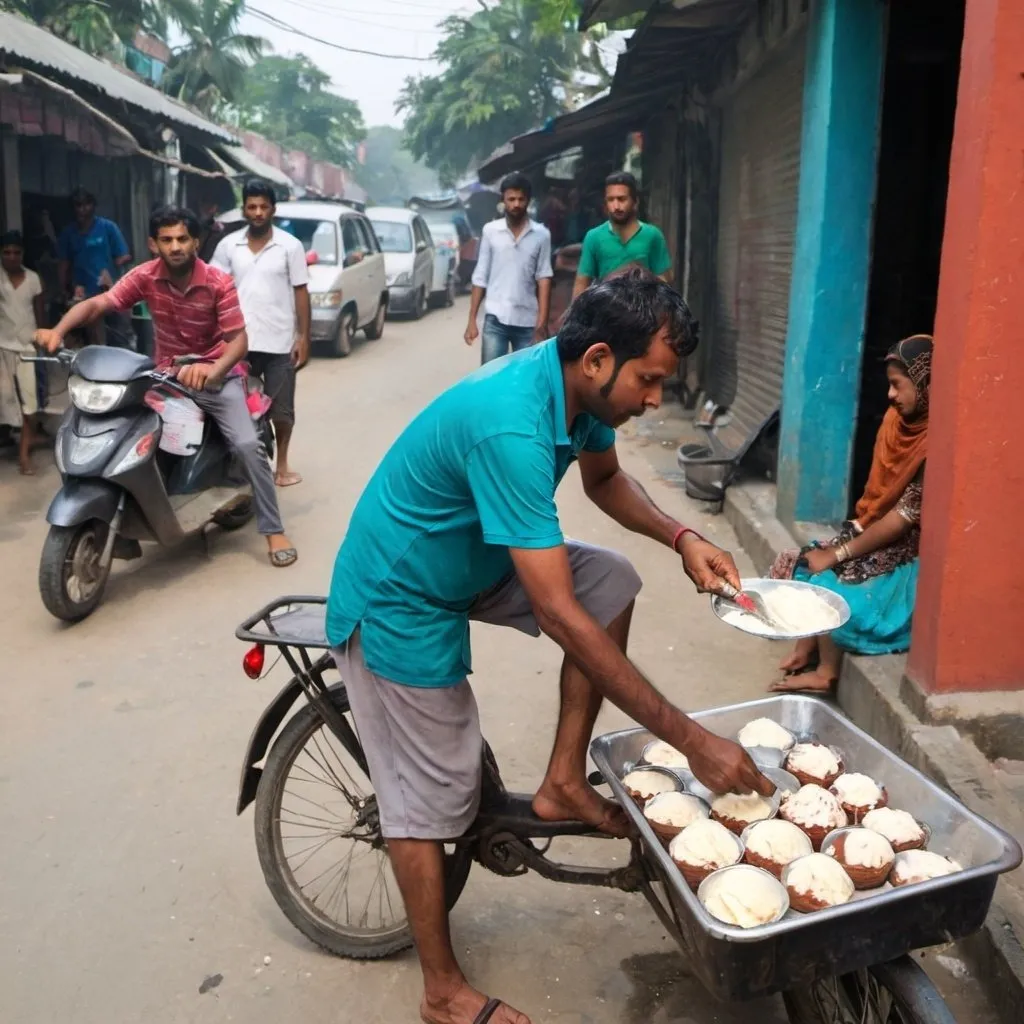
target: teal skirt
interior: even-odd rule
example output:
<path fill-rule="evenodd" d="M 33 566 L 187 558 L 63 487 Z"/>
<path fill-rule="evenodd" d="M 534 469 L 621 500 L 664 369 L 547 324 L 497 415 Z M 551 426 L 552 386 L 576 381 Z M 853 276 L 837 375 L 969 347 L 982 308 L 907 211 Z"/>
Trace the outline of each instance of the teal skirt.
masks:
<path fill-rule="evenodd" d="M 909 649 L 918 574 L 919 560 L 915 559 L 886 574 L 856 584 L 840 581 L 832 569 L 810 576 L 804 564 L 796 568 L 792 578 L 820 586 L 843 597 L 851 608 L 851 617 L 845 625 L 831 633 L 831 638 L 843 649 L 856 654 L 873 655 L 905 652 Z"/>

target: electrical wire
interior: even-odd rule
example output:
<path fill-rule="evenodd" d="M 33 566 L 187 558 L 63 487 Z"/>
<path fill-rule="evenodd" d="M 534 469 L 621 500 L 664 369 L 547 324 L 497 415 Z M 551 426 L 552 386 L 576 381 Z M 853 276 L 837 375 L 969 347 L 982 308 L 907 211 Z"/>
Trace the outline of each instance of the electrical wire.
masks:
<path fill-rule="evenodd" d="M 283 31 L 288 32 L 338 50 L 346 52 L 377 57 L 384 59 L 420 62 L 430 62 L 432 58 L 428 57 L 387 53 L 342 45 L 316 36 L 291 26 L 275 17 L 248 5 L 246 11 L 254 17 Z"/>

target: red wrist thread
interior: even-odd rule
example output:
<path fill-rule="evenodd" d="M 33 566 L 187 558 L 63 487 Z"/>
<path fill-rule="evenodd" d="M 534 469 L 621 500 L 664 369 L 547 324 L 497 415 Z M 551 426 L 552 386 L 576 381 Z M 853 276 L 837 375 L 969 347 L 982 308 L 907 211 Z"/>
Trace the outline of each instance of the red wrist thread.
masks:
<path fill-rule="evenodd" d="M 678 546 L 679 542 L 687 533 L 691 533 L 700 540 L 704 540 L 703 536 L 693 529 L 688 527 L 683 526 L 678 529 L 673 538 L 672 543 L 672 549 L 678 551 Z"/>

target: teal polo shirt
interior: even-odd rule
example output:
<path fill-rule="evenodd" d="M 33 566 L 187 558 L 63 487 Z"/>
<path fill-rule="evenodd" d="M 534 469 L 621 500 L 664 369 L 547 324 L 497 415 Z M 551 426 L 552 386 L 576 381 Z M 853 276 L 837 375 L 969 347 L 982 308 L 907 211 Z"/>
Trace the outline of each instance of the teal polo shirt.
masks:
<path fill-rule="evenodd" d="M 671 260 L 664 236 L 656 226 L 640 221 L 638 229 L 624 244 L 610 220 L 589 231 L 584 238 L 578 269 L 578 275 L 597 280 L 601 279 L 623 266 L 634 264 L 641 265 L 657 275 L 665 274 L 671 267 Z"/>
<path fill-rule="evenodd" d="M 478 596 L 514 571 L 508 548 L 551 548 L 564 543 L 554 498 L 557 486 L 581 450 L 603 452 L 613 445 L 616 432 L 588 414 L 579 415 L 567 431 L 562 365 L 553 339 L 505 358 L 491 361 L 440 395 L 407 427 L 387 453 L 357 503 L 335 563 L 327 606 L 327 635 L 332 646 L 343 644 L 358 627 L 368 669 L 391 681 L 416 687 L 441 687 L 459 684 L 471 671 L 468 613 Z"/>

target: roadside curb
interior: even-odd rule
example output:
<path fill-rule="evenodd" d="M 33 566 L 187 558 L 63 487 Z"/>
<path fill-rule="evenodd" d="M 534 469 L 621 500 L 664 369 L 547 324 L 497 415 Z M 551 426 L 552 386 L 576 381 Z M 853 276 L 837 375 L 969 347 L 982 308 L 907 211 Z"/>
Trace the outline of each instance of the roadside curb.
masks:
<path fill-rule="evenodd" d="M 846 656 L 837 690 L 837 702 L 851 720 L 914 766 L 955 794 L 968 808 L 997 823 L 1024 844 L 1024 815 L 1011 795 L 998 782 L 986 757 L 971 740 L 965 738 L 951 725 L 922 724 L 901 697 L 905 656 L 860 657 Z M 1001 877 L 983 930 L 960 944 L 1006 1024 L 1019 1024 L 1024 996 L 1024 878 L 1016 881 L 1020 871 Z M 726 490 L 723 512 L 759 572 L 765 573 L 779 551 L 801 545 L 774 515 L 774 485 L 762 482 L 740 482 Z"/>

